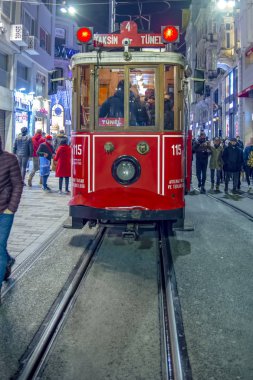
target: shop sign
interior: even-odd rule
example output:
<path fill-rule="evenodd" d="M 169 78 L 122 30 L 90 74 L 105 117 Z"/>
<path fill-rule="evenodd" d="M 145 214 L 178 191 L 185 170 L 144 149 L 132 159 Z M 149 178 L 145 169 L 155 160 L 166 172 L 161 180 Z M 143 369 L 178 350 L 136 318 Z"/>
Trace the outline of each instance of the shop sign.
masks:
<path fill-rule="evenodd" d="M 29 95 L 18 91 L 14 91 L 14 97 L 15 107 L 18 108 L 22 109 L 31 110 L 33 99 L 33 95 Z"/>
<path fill-rule="evenodd" d="M 21 134 L 21 128 L 26 127 L 28 128 L 28 113 L 24 111 L 22 111 L 16 110 L 15 115 L 15 133 L 16 137 L 20 132 Z"/>
<path fill-rule="evenodd" d="M 55 104 L 52 108 L 52 125 L 51 129 L 57 130 L 65 128 L 64 127 L 64 111 L 63 106 L 59 104 Z"/>

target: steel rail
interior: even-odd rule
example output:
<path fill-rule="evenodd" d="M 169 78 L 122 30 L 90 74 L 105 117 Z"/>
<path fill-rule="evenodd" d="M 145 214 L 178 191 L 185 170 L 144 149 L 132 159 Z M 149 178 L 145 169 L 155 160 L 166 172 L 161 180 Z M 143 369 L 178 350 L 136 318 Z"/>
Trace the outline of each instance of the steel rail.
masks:
<path fill-rule="evenodd" d="M 219 198 L 214 196 L 213 194 L 209 193 L 205 193 L 204 195 L 208 196 L 210 198 L 222 203 L 231 208 L 235 211 L 239 213 L 249 220 L 253 222 L 253 215 L 228 202 L 224 199 Z M 199 191 L 198 189 L 193 187 L 194 191 L 200 192 Z"/>
<path fill-rule="evenodd" d="M 183 324 L 176 319 L 179 314 L 179 310 L 175 311 L 175 305 L 172 288 L 173 288 L 172 279 L 172 270 L 173 266 L 172 259 L 170 255 L 168 237 L 168 223 L 163 222 L 158 224 L 161 246 L 162 266 L 165 289 L 165 302 L 169 334 L 169 342 L 167 351 L 171 351 L 167 354 L 168 360 L 167 367 L 169 371 L 168 376 L 169 379 L 178 380 L 189 380 L 192 378 L 185 340 L 184 343 L 184 353 L 180 344 L 184 339 L 184 335 L 183 331 L 180 331 L 181 338 L 179 342 L 179 324 Z M 170 360 L 169 353 L 171 356 L 171 363 Z"/>
<path fill-rule="evenodd" d="M 35 374 L 39 372 L 38 368 L 40 369 L 48 351 L 48 347 L 51 347 L 52 343 L 52 339 L 55 337 L 55 333 L 59 332 L 59 326 L 65 315 L 68 308 L 75 295 L 80 283 L 87 272 L 87 270 L 97 249 L 103 238 L 105 232 L 105 228 L 101 228 L 98 233 L 87 252 L 87 254 L 79 267 L 76 272 L 74 277 L 68 287 L 58 306 L 52 316 L 34 349 L 29 358 L 26 362 L 23 368 L 20 369 L 19 372 L 15 378 L 19 380 L 30 380 L 36 377 Z"/>

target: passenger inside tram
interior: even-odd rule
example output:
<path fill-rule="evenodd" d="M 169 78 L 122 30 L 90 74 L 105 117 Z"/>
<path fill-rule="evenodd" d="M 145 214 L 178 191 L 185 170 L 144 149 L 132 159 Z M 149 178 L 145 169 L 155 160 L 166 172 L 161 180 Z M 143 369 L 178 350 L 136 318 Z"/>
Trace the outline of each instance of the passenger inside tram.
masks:
<path fill-rule="evenodd" d="M 174 128 L 174 94 L 171 92 L 167 93 L 169 94 L 165 94 L 164 103 L 164 129 L 167 130 L 173 130 Z"/>

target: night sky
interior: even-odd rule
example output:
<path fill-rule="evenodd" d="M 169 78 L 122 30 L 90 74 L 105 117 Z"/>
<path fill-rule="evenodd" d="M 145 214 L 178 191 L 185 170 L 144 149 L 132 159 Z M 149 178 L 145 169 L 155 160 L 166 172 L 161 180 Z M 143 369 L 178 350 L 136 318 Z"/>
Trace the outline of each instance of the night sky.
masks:
<path fill-rule="evenodd" d="M 190 1 L 162 1 L 158 0 L 154 1 L 148 0 L 116 0 L 117 5 L 116 8 L 116 24 L 130 19 L 129 15 L 134 16 L 138 16 L 140 13 L 138 3 L 142 5 L 142 16 L 151 15 L 151 24 L 150 31 L 157 33 L 160 33 L 161 29 L 161 25 L 166 25 L 170 24 L 175 25 L 181 25 L 182 14 L 181 9 L 189 8 Z M 66 3 L 78 9 L 78 14 L 75 18 L 79 26 L 93 26 L 96 33 L 108 33 L 109 29 L 109 0 L 70 0 Z M 148 26 L 147 22 L 136 19 L 140 29 L 147 30 Z M 62 2 L 59 0 L 58 3 Z"/>

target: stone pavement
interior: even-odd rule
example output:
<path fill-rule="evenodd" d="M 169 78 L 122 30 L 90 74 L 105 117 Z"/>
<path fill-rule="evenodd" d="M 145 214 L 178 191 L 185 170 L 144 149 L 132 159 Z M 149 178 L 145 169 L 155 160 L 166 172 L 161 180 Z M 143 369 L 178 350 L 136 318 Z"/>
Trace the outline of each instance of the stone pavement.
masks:
<path fill-rule="evenodd" d="M 18 265 L 32 253 L 38 249 L 55 235 L 60 226 L 65 222 L 68 217 L 68 202 L 71 196 L 63 194 L 62 195 L 58 194 L 58 178 L 55 178 L 55 175 L 52 171 L 47 184 L 53 189 L 51 193 L 43 192 L 39 183 L 39 177 L 37 173 L 33 180 L 33 187 L 30 188 L 26 186 L 23 192 L 19 208 L 15 216 L 13 225 L 8 243 L 8 250 L 11 256 L 16 257 L 16 262 L 14 267 Z"/>

